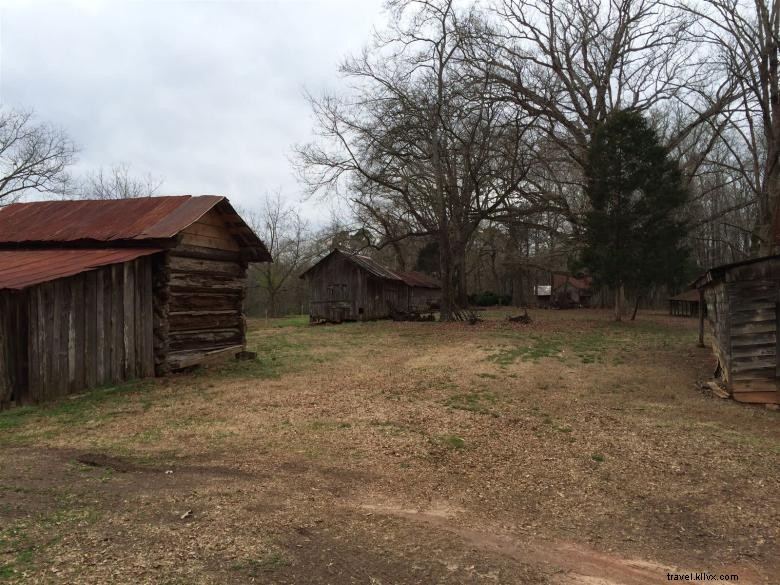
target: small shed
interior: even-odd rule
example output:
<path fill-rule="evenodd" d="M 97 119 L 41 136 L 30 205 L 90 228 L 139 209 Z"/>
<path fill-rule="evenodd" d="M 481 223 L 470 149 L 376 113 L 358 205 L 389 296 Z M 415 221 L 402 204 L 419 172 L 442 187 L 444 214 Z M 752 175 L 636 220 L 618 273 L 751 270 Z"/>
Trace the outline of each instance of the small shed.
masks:
<path fill-rule="evenodd" d="M 223 196 L 184 196 L 105 201 L 57 201 L 15 204 L 0 209 L 0 404 L 37 402 L 89 388 L 139 377 L 159 375 L 241 352 L 245 343 L 244 299 L 248 262 L 271 261 L 266 248 Z"/>
<path fill-rule="evenodd" d="M 669 298 L 669 313 L 671 316 L 694 317 L 699 317 L 699 310 L 700 296 L 698 290 L 689 290 Z"/>
<path fill-rule="evenodd" d="M 427 310 L 440 301 L 441 295 L 440 287 L 436 281 L 426 275 L 415 272 L 396 272 L 363 255 L 349 253 L 336 249 L 320 260 L 301 275 L 308 285 L 310 318 L 315 321 L 328 321 L 338 323 L 344 321 L 365 321 L 389 317 L 393 310 Z"/>
<path fill-rule="evenodd" d="M 718 363 L 716 374 L 734 399 L 741 402 L 771 404 L 780 404 L 780 266 L 780 254 L 716 267 L 699 277 L 693 284 L 702 300 L 699 313 L 700 318 L 699 335 L 702 345 L 705 314 L 711 328 L 713 349 Z"/>

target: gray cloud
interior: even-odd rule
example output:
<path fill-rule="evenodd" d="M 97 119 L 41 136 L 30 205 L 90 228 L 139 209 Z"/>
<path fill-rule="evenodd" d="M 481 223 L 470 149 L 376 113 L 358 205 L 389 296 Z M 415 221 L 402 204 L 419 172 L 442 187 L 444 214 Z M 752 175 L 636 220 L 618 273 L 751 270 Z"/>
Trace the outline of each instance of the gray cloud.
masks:
<path fill-rule="evenodd" d="M 310 139 L 312 122 L 302 89 L 318 92 L 337 83 L 336 72 L 339 61 L 348 53 L 358 51 L 369 38 L 373 26 L 383 24 L 382 0 L 234 1 L 9 2 L 0 11 L 1 95 L 5 105 L 33 108 L 40 118 L 63 126 L 82 147 L 77 172 L 124 162 L 136 173 L 163 177 L 165 193 L 227 193 L 235 203 L 249 208 L 262 193 L 279 188 L 290 199 L 299 199 L 299 189 L 288 161 L 291 145 Z M 312 219 L 324 211 L 324 205 L 308 202 L 307 213 Z"/>

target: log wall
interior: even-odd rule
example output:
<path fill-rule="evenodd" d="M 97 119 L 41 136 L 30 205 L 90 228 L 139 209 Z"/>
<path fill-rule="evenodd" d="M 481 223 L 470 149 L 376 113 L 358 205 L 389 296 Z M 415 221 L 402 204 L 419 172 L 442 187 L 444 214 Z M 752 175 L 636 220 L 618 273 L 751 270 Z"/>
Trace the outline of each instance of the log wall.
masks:
<path fill-rule="evenodd" d="M 780 261 L 771 258 L 764 261 L 736 267 L 727 271 L 722 280 L 707 288 L 705 292 L 709 320 L 712 326 L 713 348 L 722 369 L 723 377 L 735 400 L 742 402 L 780 404 L 780 365 L 778 361 L 780 342 Z"/>
<path fill-rule="evenodd" d="M 167 344 L 164 351 L 158 351 L 158 361 L 163 361 L 165 370 L 174 370 L 198 364 L 219 353 L 235 354 L 242 350 L 246 341 L 246 322 L 244 310 L 248 262 L 242 260 L 238 246 L 218 212 L 213 211 L 182 233 L 181 243 L 167 254 L 166 272 L 161 289 L 159 312 L 165 328 Z"/>

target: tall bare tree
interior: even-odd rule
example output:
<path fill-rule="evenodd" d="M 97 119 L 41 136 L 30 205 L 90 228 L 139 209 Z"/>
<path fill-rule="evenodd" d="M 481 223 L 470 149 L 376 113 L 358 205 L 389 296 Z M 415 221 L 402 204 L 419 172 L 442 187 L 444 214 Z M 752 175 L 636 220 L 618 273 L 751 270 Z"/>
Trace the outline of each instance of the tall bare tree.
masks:
<path fill-rule="evenodd" d="M 314 254 L 308 223 L 295 208 L 286 203 L 279 192 L 266 196 L 259 212 L 245 214 L 253 228 L 265 244 L 272 258 L 272 262 L 253 266 L 252 282 L 263 291 L 268 312 L 271 316 L 278 316 L 280 297 L 287 291 L 294 279 Z"/>
<path fill-rule="evenodd" d="M 717 129 L 730 156 L 722 159 L 721 166 L 728 172 L 738 174 L 755 196 L 756 211 L 754 237 L 754 251 L 763 254 L 771 252 L 770 230 L 780 197 L 780 65 L 778 61 L 780 46 L 780 3 L 776 0 L 703 0 L 697 3 L 687 2 L 680 5 L 697 18 L 698 27 L 693 32 L 696 40 L 708 46 L 716 63 L 722 68 L 723 77 L 733 80 L 739 89 L 739 98 L 723 116 L 726 123 Z"/>
<path fill-rule="evenodd" d="M 64 131 L 47 123 L 38 122 L 30 111 L 7 109 L 0 109 L 0 206 L 14 202 L 27 193 L 61 193 L 67 190 L 69 180 L 68 167 L 74 162 L 77 151 L 77 147 Z"/>
<path fill-rule="evenodd" d="M 555 191 L 571 200 L 569 218 L 576 223 L 584 210 L 582 198 L 582 171 L 586 149 L 595 130 L 614 109 L 629 109 L 650 113 L 673 104 L 681 106 L 675 123 L 666 127 L 665 140 L 669 149 L 678 147 L 690 133 L 721 110 L 733 99 L 733 82 L 720 76 L 712 76 L 712 67 L 688 33 L 695 20 L 692 15 L 661 0 L 498 0 L 492 16 L 478 32 L 480 41 L 469 45 L 474 51 L 470 59 L 491 79 L 496 98 L 513 104 L 527 112 L 539 116 L 545 130 L 544 139 L 537 142 L 542 160 L 551 163 L 540 179 L 538 187 Z"/>
<path fill-rule="evenodd" d="M 480 16 L 475 9 L 459 13 L 451 0 L 409 0 L 390 3 L 392 21 L 387 33 L 377 34 L 373 46 L 343 64 L 340 71 L 350 84 L 350 94 L 311 100 L 322 142 L 306 145 L 298 150 L 302 175 L 312 191 L 344 192 L 357 212 L 384 234 L 386 242 L 417 236 L 429 236 L 437 239 L 443 292 L 442 319 L 449 319 L 454 305 L 466 303 L 466 252 L 470 239 L 483 220 L 502 215 L 526 212 L 549 204 L 526 196 L 524 188 L 529 169 L 528 144 L 532 139 L 534 116 L 494 100 L 490 78 L 467 69 L 465 45 L 470 41 L 466 32 Z"/>

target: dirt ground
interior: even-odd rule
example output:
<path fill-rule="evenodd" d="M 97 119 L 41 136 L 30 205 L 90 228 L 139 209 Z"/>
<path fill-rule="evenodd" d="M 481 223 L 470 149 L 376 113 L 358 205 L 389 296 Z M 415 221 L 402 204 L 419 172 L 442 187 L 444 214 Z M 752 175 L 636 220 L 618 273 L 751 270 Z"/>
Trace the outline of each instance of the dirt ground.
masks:
<path fill-rule="evenodd" d="M 481 325 L 383 322 L 311 327 L 301 318 L 251 323 L 250 341 L 259 359 L 94 392 L 43 407 L 24 407 L 0 413 L 0 583 L 94 583 L 205 584 L 272 583 L 388 584 L 481 583 L 636 585 L 669 582 L 668 572 L 739 576 L 739 583 L 780 583 L 780 413 L 705 396 L 695 386 L 714 366 L 709 349 L 696 348 L 695 320 L 644 313 L 634 323 L 613 324 L 607 311 L 532 311 L 533 325 L 509 324 L 497 310 Z"/>

